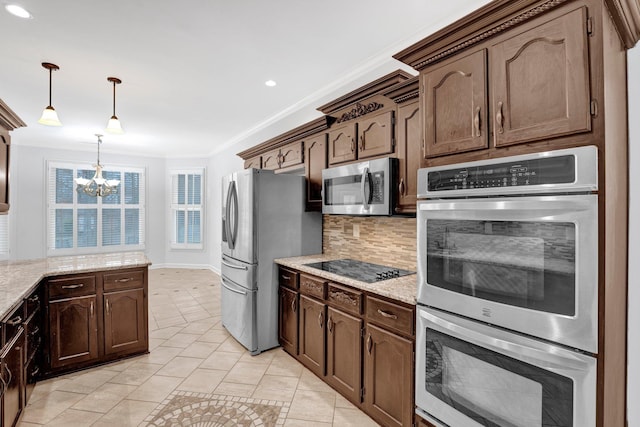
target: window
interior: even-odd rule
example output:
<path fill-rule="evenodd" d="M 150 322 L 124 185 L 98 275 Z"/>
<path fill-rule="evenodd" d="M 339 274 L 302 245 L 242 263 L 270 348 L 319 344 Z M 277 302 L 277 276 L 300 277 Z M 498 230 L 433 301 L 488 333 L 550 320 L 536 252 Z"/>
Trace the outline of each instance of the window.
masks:
<path fill-rule="evenodd" d="M 2 214 L 0 217 L 0 259 L 7 259 L 9 254 L 9 223 L 8 218 L 9 220 L 9 214 Z"/>
<path fill-rule="evenodd" d="M 175 170 L 170 172 L 171 180 L 171 217 L 172 221 L 171 232 L 171 247 L 182 249 L 200 249 L 203 247 L 202 242 L 202 219 L 204 216 L 202 200 L 203 198 L 203 181 L 204 169 L 195 169 L 191 170 Z"/>
<path fill-rule="evenodd" d="M 49 162 L 47 193 L 48 215 L 47 219 L 48 255 L 62 255 L 66 254 L 144 249 L 145 239 L 145 176 L 143 168 L 110 167 L 103 171 L 103 176 L 107 179 L 119 179 L 118 193 L 103 197 L 93 197 L 76 191 L 74 178 L 79 177 L 92 178 L 96 169 L 83 164 Z"/>

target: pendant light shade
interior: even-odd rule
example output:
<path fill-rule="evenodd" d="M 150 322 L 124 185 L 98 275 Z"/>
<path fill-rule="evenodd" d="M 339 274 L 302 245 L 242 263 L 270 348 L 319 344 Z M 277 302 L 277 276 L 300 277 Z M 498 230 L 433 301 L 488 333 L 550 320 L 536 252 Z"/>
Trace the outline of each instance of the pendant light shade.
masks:
<path fill-rule="evenodd" d="M 115 111 L 116 99 L 116 84 L 122 83 L 121 79 L 114 77 L 108 77 L 107 80 L 113 84 L 113 113 L 108 122 L 106 129 L 107 132 L 115 134 L 123 134 L 125 130 L 123 130 L 120 122 L 116 115 Z"/>
<path fill-rule="evenodd" d="M 45 63 L 40 64 L 45 68 L 49 70 L 50 77 L 49 78 L 49 102 L 48 106 L 44 110 L 42 115 L 38 121 L 38 123 L 49 126 L 63 126 L 59 119 L 57 113 L 53 107 L 51 102 L 52 86 L 52 71 L 60 69 L 57 65 L 50 63 Z"/>

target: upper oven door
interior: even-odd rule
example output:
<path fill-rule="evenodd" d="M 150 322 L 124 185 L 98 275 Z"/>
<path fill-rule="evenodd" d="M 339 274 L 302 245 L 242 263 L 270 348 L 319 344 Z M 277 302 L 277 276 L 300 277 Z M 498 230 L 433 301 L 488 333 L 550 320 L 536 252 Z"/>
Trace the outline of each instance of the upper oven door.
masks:
<path fill-rule="evenodd" d="M 390 215 L 392 206 L 391 193 L 393 170 L 392 164 L 395 159 L 386 158 L 326 169 L 322 171 L 323 186 L 323 200 L 322 213 L 327 214 L 372 215 Z"/>
<path fill-rule="evenodd" d="M 420 201 L 418 205 L 418 302 L 427 305 L 597 354 L 598 290 L 598 220 L 596 195 L 564 195 L 560 196 Z"/>

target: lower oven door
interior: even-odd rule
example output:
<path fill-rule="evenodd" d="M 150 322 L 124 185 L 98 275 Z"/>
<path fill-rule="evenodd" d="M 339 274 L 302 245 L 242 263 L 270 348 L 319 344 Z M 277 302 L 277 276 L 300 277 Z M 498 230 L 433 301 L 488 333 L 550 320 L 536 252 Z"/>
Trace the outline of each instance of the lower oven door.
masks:
<path fill-rule="evenodd" d="M 511 333 L 498 328 L 431 309 L 418 306 L 416 354 L 416 399 L 417 413 L 438 426 L 465 427 L 480 426 L 523 427 L 559 426 L 568 427 L 592 427 L 596 425 L 596 358 L 547 343 Z"/>

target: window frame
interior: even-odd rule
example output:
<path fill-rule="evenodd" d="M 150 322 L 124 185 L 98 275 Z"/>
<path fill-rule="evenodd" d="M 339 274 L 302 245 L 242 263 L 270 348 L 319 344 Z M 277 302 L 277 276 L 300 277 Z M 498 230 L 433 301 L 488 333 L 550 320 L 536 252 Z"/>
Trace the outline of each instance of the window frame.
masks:
<path fill-rule="evenodd" d="M 168 224 L 169 242 L 169 246 L 171 250 L 204 250 L 205 222 L 205 203 L 206 167 L 190 167 L 188 168 L 180 168 L 170 169 L 168 174 L 169 204 Z M 187 175 L 200 175 L 200 205 L 186 203 L 174 203 L 174 196 L 178 193 L 174 188 L 174 179 L 180 175 L 185 175 L 185 195 L 188 194 L 188 182 Z M 188 221 L 186 221 L 189 212 L 196 212 L 197 210 L 200 214 L 199 227 L 199 243 L 187 243 L 188 229 Z M 177 242 L 177 222 L 176 217 L 179 210 L 185 213 L 184 243 Z"/>
<path fill-rule="evenodd" d="M 56 186 L 55 181 L 49 178 L 55 173 L 55 169 L 72 169 L 74 180 L 78 175 L 77 170 L 95 170 L 95 167 L 88 163 L 69 161 L 54 161 L 48 160 L 45 175 L 45 201 L 46 213 L 45 217 L 46 245 L 47 256 L 56 256 L 135 251 L 144 251 L 146 247 L 146 228 L 147 224 L 146 207 L 146 188 L 147 172 L 146 167 L 122 165 L 109 165 L 105 167 L 103 173 L 114 172 L 120 172 L 121 176 L 120 191 L 120 203 L 116 204 L 102 203 L 103 198 L 98 196 L 95 204 L 87 204 L 79 203 L 75 183 L 73 183 L 73 203 L 55 203 Z M 97 208 L 96 228 L 97 226 L 96 246 L 78 247 L 78 209 Z M 55 222 L 56 208 L 73 209 L 73 243 L 71 248 L 55 248 L 56 237 Z M 102 217 L 104 209 L 111 208 L 120 209 L 120 245 L 103 245 L 102 235 L 103 227 Z M 130 244 L 122 243 L 126 240 L 125 225 L 125 209 L 138 208 L 139 240 L 138 244 Z M 138 204 L 126 204 L 122 191 L 125 173 L 140 173 L 140 181 L 138 189 Z"/>

